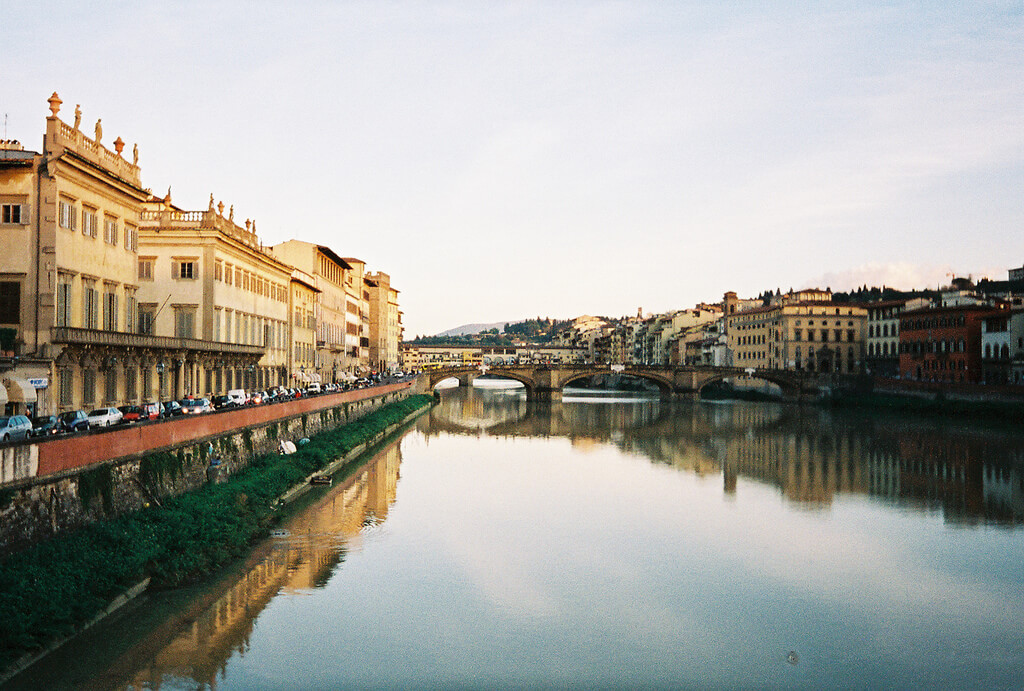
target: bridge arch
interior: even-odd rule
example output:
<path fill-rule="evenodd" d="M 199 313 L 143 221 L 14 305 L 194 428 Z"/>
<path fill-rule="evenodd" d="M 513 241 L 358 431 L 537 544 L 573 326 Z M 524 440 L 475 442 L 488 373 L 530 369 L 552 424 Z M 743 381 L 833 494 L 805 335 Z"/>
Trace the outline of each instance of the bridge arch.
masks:
<path fill-rule="evenodd" d="M 432 391 L 438 383 L 447 379 L 456 378 L 462 383 L 467 375 L 471 375 L 475 378 L 481 375 L 480 369 L 475 367 L 465 367 L 431 371 L 429 375 L 429 387 Z M 492 367 L 485 371 L 487 375 L 509 379 L 522 383 L 526 388 L 528 398 L 532 398 L 537 385 L 534 380 L 520 372 L 499 367 Z"/>
<path fill-rule="evenodd" d="M 755 379 L 759 379 L 778 386 L 784 399 L 791 399 L 800 397 L 802 387 L 798 376 L 794 376 L 795 373 L 784 371 L 757 370 L 749 374 L 739 374 L 734 371 L 715 372 L 703 379 L 697 389 L 698 395 L 708 385 L 739 376 L 748 376 Z"/>
<path fill-rule="evenodd" d="M 662 398 L 669 398 L 675 390 L 675 383 L 670 379 L 653 372 L 646 372 L 641 370 L 635 371 L 631 371 L 619 373 L 623 376 L 639 379 L 651 382 L 656 385 Z M 570 373 L 562 378 L 560 382 L 560 387 L 563 388 L 570 385 L 574 382 L 582 380 L 598 374 L 608 374 L 608 369 L 590 369 Z"/>

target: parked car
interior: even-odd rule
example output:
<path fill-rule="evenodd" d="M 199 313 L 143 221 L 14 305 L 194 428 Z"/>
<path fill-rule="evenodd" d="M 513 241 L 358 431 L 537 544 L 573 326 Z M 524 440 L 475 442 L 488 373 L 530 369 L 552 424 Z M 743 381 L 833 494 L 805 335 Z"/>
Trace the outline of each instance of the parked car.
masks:
<path fill-rule="evenodd" d="M 56 415 L 45 415 L 32 418 L 32 428 L 29 433 L 29 437 L 44 437 L 58 434 L 62 431 L 59 420 Z"/>
<path fill-rule="evenodd" d="M 242 389 L 237 389 L 233 390 L 228 390 L 227 396 L 237 404 L 235 405 L 242 406 L 246 405 L 248 398 L 245 391 Z"/>
<path fill-rule="evenodd" d="M 90 427 L 107 427 L 118 424 L 122 421 L 123 415 L 119 409 L 112 407 L 106 407 L 92 410 L 88 415 L 88 419 Z"/>
<path fill-rule="evenodd" d="M 33 426 L 28 417 L 23 415 L 0 416 L 0 440 L 7 441 L 23 440 L 27 438 Z"/>
<path fill-rule="evenodd" d="M 184 399 L 179 402 L 184 414 L 195 415 L 213 411 L 213 407 L 208 399 L 204 398 L 193 398 L 191 399 Z"/>
<path fill-rule="evenodd" d="M 322 391 L 320 383 L 314 382 L 309 384 L 306 388 L 306 395 L 317 395 L 323 392 Z"/>
<path fill-rule="evenodd" d="M 124 405 L 117 408 L 122 414 L 122 418 L 121 422 L 125 424 L 137 422 L 143 419 L 148 419 L 148 417 L 144 417 L 144 412 L 142 406 L 132 405 Z"/>
<path fill-rule="evenodd" d="M 173 399 L 163 404 L 163 416 L 166 418 L 183 415 L 184 411 L 179 403 Z"/>
<path fill-rule="evenodd" d="M 86 431 L 90 429 L 90 425 L 87 414 L 82 409 L 60 413 L 58 417 L 63 432 L 73 432 Z"/>
<path fill-rule="evenodd" d="M 211 402 L 215 410 L 219 410 L 229 408 L 237 407 L 240 405 L 228 395 L 218 395 L 213 397 Z"/>
<path fill-rule="evenodd" d="M 158 402 L 150 402 L 142 405 L 141 407 L 144 412 L 144 419 L 153 420 L 159 419 L 163 413 L 163 406 Z"/>

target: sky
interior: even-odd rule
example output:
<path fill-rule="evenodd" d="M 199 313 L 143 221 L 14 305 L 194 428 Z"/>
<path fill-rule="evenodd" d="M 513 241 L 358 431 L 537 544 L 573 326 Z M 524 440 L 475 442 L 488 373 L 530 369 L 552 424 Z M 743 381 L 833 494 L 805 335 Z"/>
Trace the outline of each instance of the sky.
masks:
<path fill-rule="evenodd" d="M 235 210 L 235 219 L 255 218 L 259 237 L 268 245 L 294 238 L 320 243 L 390 275 L 399 295 L 407 339 L 473 322 L 661 312 L 719 300 L 729 289 L 746 298 L 774 288 L 935 287 L 954 275 L 1000 279 L 1024 261 L 1024 5 L 1020 2 L 574 2 L 103 2 L 6 1 L 2 13 L 7 39 L 0 44 L 0 110 L 6 137 L 40 149 L 50 93 L 59 92 L 66 123 L 81 103 L 83 131 L 102 118 L 105 140 L 138 143 L 143 184 L 188 210 L 206 208 L 210 194 Z"/>

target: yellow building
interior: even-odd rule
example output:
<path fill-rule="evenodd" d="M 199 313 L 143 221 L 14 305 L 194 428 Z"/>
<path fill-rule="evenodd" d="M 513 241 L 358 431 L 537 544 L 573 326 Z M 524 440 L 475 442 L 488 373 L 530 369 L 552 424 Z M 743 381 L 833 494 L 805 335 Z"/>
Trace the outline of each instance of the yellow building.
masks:
<path fill-rule="evenodd" d="M 250 221 L 243 229 L 233 221 L 233 209 L 225 217 L 223 202 L 215 210 L 212 195 L 207 210 L 187 211 L 172 204 L 169 192 L 166 198 L 149 197 L 141 217 L 138 268 L 139 332 L 151 335 L 198 341 L 196 352 L 170 362 L 172 396 L 212 394 L 236 388 L 261 389 L 286 383 L 289 346 L 289 289 L 292 268 L 263 249 Z M 248 346 L 242 353 L 231 345 Z"/>
<path fill-rule="evenodd" d="M 364 279 L 369 295 L 369 359 L 371 366 L 379 371 L 395 370 L 400 367 L 399 352 L 402 337 L 401 314 L 398 303 L 398 291 L 390 285 L 390 276 L 383 272 L 367 273 Z"/>
<path fill-rule="evenodd" d="M 768 305 L 744 310 L 731 311 L 727 304 L 725 320 L 728 348 L 732 355 L 732 366 L 762 369 L 782 369 L 821 372 L 852 373 L 861 371 L 864 361 L 865 326 L 868 310 L 858 305 L 833 303 L 829 291 L 797 291 L 772 298 Z"/>
<path fill-rule="evenodd" d="M 328 247 L 304 241 L 292 239 L 269 248 L 278 258 L 312 277 L 318 290 L 315 317 L 317 325 L 316 347 L 317 351 L 316 368 L 323 382 L 342 382 L 346 373 L 355 374 L 361 372 L 359 364 L 361 323 L 358 304 L 348 293 L 354 291 L 353 267 Z"/>
<path fill-rule="evenodd" d="M 290 379 L 299 384 L 322 381 L 317 369 L 317 356 L 316 343 L 317 331 L 316 310 L 318 290 L 312 277 L 297 269 L 293 269 L 290 288 L 290 306 L 291 320 L 289 365 Z"/>
<path fill-rule="evenodd" d="M 192 361 L 207 345 L 194 340 L 140 332 L 136 309 L 140 288 L 138 255 L 140 216 L 149 193 L 142 188 L 137 147 L 132 148 L 130 161 L 124 157 L 124 142 L 117 136 L 110 150 L 103 143 L 102 121 L 97 120 L 91 138 L 80 130 L 81 110 L 76 106 L 73 126 L 58 118 L 62 102 L 56 93 L 51 98 L 42 154 L 24 150 L 19 144 L 5 143 L 0 152 L 0 201 L 3 209 L 0 230 L 0 273 L 4 306 L 0 328 L 14 333 L 8 362 L 3 377 L 11 383 L 3 393 L 16 410 L 28 409 L 38 414 L 157 399 L 172 363 Z M 248 348 L 234 354 L 249 355 Z"/>

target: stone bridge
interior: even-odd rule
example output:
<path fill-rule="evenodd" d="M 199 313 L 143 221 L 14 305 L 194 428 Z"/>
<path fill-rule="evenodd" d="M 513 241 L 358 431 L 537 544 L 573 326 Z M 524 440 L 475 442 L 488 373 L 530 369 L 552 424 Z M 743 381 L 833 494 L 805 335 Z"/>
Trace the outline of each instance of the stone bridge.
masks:
<path fill-rule="evenodd" d="M 794 401 L 808 400 L 817 397 L 819 390 L 818 379 L 814 374 L 787 370 L 751 369 L 731 367 L 672 366 L 617 366 L 613 369 L 607 365 L 492 365 L 469 367 L 452 367 L 424 372 L 419 376 L 426 379 L 427 388 L 431 389 L 444 379 L 457 378 L 462 386 L 469 386 L 478 377 L 484 374 L 518 381 L 525 386 L 528 400 L 561 400 L 563 388 L 576 381 L 595 375 L 615 374 L 643 379 L 656 385 L 664 399 L 676 396 L 697 396 L 706 385 L 728 378 L 756 378 L 779 386 L 784 399 Z"/>

